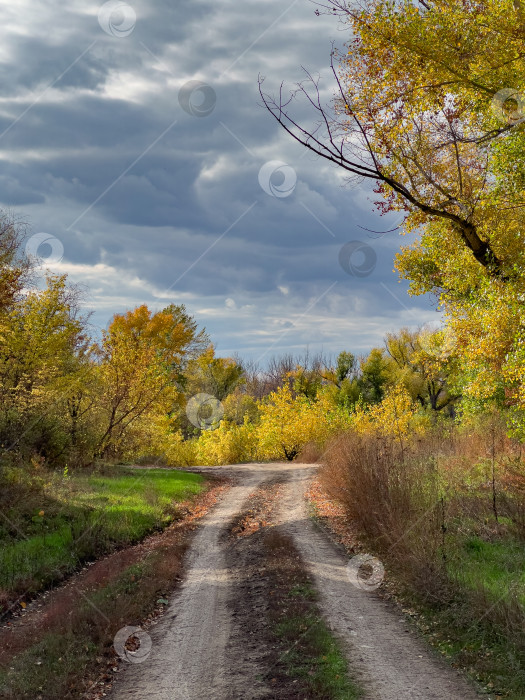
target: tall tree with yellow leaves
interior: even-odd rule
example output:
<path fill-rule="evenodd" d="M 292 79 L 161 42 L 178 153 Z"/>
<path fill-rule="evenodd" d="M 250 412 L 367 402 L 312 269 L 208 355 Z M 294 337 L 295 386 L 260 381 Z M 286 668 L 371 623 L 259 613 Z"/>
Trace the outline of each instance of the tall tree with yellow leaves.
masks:
<path fill-rule="evenodd" d="M 357 5 L 345 0 L 329 0 L 317 3 L 320 9 L 339 16 L 351 35 L 345 52 L 332 52 L 332 69 L 337 93 L 331 107 L 322 104 L 318 82 L 311 79 L 300 86 L 319 122 L 308 129 L 293 116 L 293 101 L 281 93 L 276 99 L 260 90 L 267 108 L 287 132 L 306 147 L 344 170 L 352 181 L 370 180 L 376 183 L 379 212 L 398 211 L 404 212 L 403 232 L 418 231 L 417 242 L 402 249 L 395 262 L 401 275 L 411 281 L 411 292 L 437 294 L 458 340 L 457 351 L 464 365 L 463 390 L 473 396 L 497 396 L 505 362 L 511 359 L 512 369 L 504 376 L 512 377 L 511 399 L 525 379 L 525 366 L 514 355 L 521 342 L 525 288 L 525 247 L 522 240 L 525 223 L 525 43 L 525 23 L 522 3 L 511 0 L 471 0 L 462 3 L 443 0 L 365 0 Z M 488 358 L 476 351 L 482 345 Z"/>
<path fill-rule="evenodd" d="M 115 316 L 97 349 L 99 364 L 97 369 L 101 388 L 100 410 L 102 417 L 102 428 L 97 451 L 102 457 L 118 450 L 131 426 L 141 419 L 145 419 L 150 412 L 168 413 L 181 399 L 181 376 L 188 362 L 206 342 L 205 331 L 198 331 L 196 323 L 187 313 L 183 306 L 170 306 L 160 312 L 152 313 L 145 304 L 122 315 Z"/>

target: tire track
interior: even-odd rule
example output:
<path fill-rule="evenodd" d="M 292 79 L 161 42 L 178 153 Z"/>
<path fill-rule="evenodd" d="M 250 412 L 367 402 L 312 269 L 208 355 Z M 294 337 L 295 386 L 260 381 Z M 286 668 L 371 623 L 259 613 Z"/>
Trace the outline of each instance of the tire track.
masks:
<path fill-rule="evenodd" d="M 252 492 L 273 478 L 284 481 L 276 515 L 277 524 L 294 542 L 320 594 L 319 605 L 328 624 L 342 641 L 355 679 L 366 689 L 366 699 L 373 700 L 474 700 L 480 697 L 461 674 L 448 665 L 408 626 L 404 616 L 377 595 L 353 586 L 347 574 L 348 561 L 308 517 L 304 494 L 309 479 L 315 472 L 314 466 L 283 463 L 209 468 L 201 470 L 232 476 L 238 480 L 225 497 L 202 522 L 185 562 L 186 576 L 181 588 L 174 596 L 166 614 L 151 632 L 153 644 L 151 653 L 143 663 L 129 665 L 116 681 L 110 697 L 114 700 L 245 700 L 265 697 L 267 686 L 257 672 L 264 664 L 264 653 L 256 639 L 252 648 L 242 649 L 240 645 L 251 617 L 243 613 L 235 620 L 233 598 L 244 590 L 257 601 L 259 586 L 264 599 L 263 582 L 247 581 L 248 577 L 257 578 L 259 562 L 247 544 L 237 561 L 229 548 L 228 529 Z M 254 610 L 254 619 L 262 619 L 262 610 Z"/>
<path fill-rule="evenodd" d="M 228 606 L 232 577 L 226 563 L 226 550 L 222 535 L 228 524 L 239 511 L 252 491 L 272 476 L 272 472 L 262 467 L 251 465 L 242 471 L 242 480 L 232 487 L 220 504 L 202 521 L 186 561 L 186 576 L 181 588 L 175 595 L 166 614 L 158 625 L 150 630 L 153 643 L 151 653 L 143 663 L 130 665 L 116 682 L 110 697 L 114 700 L 183 700 L 207 698 L 215 700 L 230 699 L 226 650 L 231 630 L 231 612 Z"/>
<path fill-rule="evenodd" d="M 339 553 L 324 533 L 317 528 L 308 516 L 304 494 L 308 480 L 314 473 L 315 468 L 307 467 L 296 471 L 285 487 L 278 519 L 293 539 L 316 583 L 320 596 L 321 609 L 329 625 L 345 643 L 350 664 L 360 683 L 368 691 L 365 697 L 374 700 L 473 700 L 480 697 L 460 673 L 456 671 L 440 658 L 408 627 L 405 618 L 374 593 L 360 589 L 351 584 L 347 572 L 348 558 Z"/>

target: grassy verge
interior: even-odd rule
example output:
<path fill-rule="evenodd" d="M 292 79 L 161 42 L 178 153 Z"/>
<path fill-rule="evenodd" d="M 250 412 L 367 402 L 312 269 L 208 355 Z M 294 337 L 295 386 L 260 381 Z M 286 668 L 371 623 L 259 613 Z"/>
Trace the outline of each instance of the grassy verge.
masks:
<path fill-rule="evenodd" d="M 203 489 L 202 477 L 196 474 L 158 469 L 136 470 L 115 468 L 112 475 L 86 474 L 61 476 L 53 474 L 40 478 L 39 488 L 26 489 L 22 497 L 14 502 L 2 502 L 0 536 L 0 603 L 7 607 L 12 600 L 24 595 L 31 595 L 60 580 L 78 568 L 85 561 L 99 557 L 117 547 L 137 542 L 150 532 L 162 529 L 179 516 L 177 504 L 199 493 Z"/>
<path fill-rule="evenodd" d="M 465 589 L 478 592 L 481 584 L 488 598 L 495 602 L 503 596 L 508 595 L 514 590 L 520 601 L 525 607 L 525 549 L 522 542 L 513 537 L 504 534 L 488 539 L 479 534 L 472 534 L 463 539 L 454 559 L 448 565 L 449 574 L 457 580 Z"/>
<path fill-rule="evenodd" d="M 269 684 L 277 690 L 292 680 L 295 695 L 285 695 L 282 697 L 307 697 L 312 699 L 337 700 L 355 700 L 362 695 L 357 683 L 349 676 L 348 664 L 338 640 L 334 637 L 321 616 L 317 603 L 317 592 L 291 540 L 272 529 L 266 534 L 264 542 L 271 588 L 269 615 L 270 632 L 274 635 L 275 642 L 269 675 Z"/>
<path fill-rule="evenodd" d="M 525 556 L 523 544 L 507 534 L 493 532 L 489 535 L 472 526 L 470 534 L 465 534 L 448 548 L 448 558 L 444 566 L 444 594 L 433 601 L 422 595 L 418 589 L 401 582 L 397 592 L 403 604 L 413 607 L 413 614 L 420 628 L 433 644 L 456 665 L 464 669 L 494 697 L 503 697 L 509 700 L 522 700 L 525 696 Z"/>
<path fill-rule="evenodd" d="M 409 577 L 393 550 L 391 558 L 385 558 L 394 576 L 393 589 L 403 606 L 412 609 L 412 615 L 427 638 L 456 666 L 461 668 L 477 681 L 492 698 L 506 698 L 510 700 L 522 700 L 525 696 L 525 554 L 522 543 L 504 526 L 487 516 L 481 524 L 465 517 L 448 527 L 443 547 L 445 557 L 437 571 L 440 583 L 424 591 L 418 578 Z"/>
<path fill-rule="evenodd" d="M 119 660 L 112 646 L 115 635 L 122 627 L 138 626 L 147 631 L 150 622 L 165 609 L 170 594 L 175 589 L 182 574 L 182 561 L 195 520 L 203 515 L 215 501 L 217 494 L 223 487 L 219 486 L 199 495 L 187 517 L 174 523 L 163 531 L 148 537 L 145 542 L 115 553 L 97 562 L 63 586 L 51 592 L 46 599 L 42 609 L 28 615 L 24 622 L 3 635 L 3 644 L 0 648 L 0 698 L 7 700 L 70 700 L 81 697 L 98 697 L 107 692 L 119 667 Z"/>
<path fill-rule="evenodd" d="M 345 546 L 350 554 L 363 548 L 381 558 L 385 566 L 387 577 L 381 589 L 385 596 L 393 598 L 413 620 L 431 644 L 447 657 L 454 666 L 463 670 L 482 686 L 488 697 L 521 700 L 525 697 L 525 553 L 522 543 L 501 516 L 498 522 L 476 501 L 477 507 L 484 517 L 473 518 L 458 508 L 453 511 L 454 517 L 445 521 L 445 533 L 439 540 L 438 556 L 427 558 L 424 544 L 431 539 L 430 517 L 422 521 L 421 529 L 408 548 L 406 539 L 401 541 L 402 547 L 377 547 L 378 540 L 367 536 L 363 528 L 359 531 L 357 521 L 349 519 L 342 504 L 326 498 L 326 493 L 316 486 L 309 491 L 317 519 L 331 531 L 334 538 Z M 471 495 L 471 511 L 474 499 Z"/>
<path fill-rule="evenodd" d="M 103 669 L 104 662 L 110 670 L 116 661 L 110 653 L 113 637 L 122 626 L 137 624 L 148 612 L 153 611 L 155 600 L 169 591 L 172 583 L 157 575 L 156 569 L 161 560 L 159 554 L 149 556 L 146 560 L 127 568 L 110 584 L 79 599 L 78 604 L 70 613 L 66 624 L 50 630 L 35 644 L 16 656 L 7 667 L 0 669 L 0 697 L 10 700 L 21 699 L 38 699 L 53 700 L 82 697 L 83 693 L 93 689 L 97 676 Z M 86 671 L 91 667 L 94 671 L 93 676 L 85 678 Z M 175 567 L 178 571 L 180 563 L 177 557 Z"/>
<path fill-rule="evenodd" d="M 498 616 L 501 622 L 508 612 L 504 606 L 496 606 L 490 613 L 490 619 L 482 617 L 489 608 L 484 605 L 482 596 L 478 601 L 469 596 L 462 596 L 460 592 L 451 600 L 449 605 L 430 605 L 411 589 L 396 589 L 395 596 L 403 606 L 405 610 L 409 609 L 411 615 L 422 632 L 433 645 L 457 667 L 463 670 L 481 685 L 489 699 L 502 698 L 509 700 L 522 700 L 525 696 L 525 672 L 523 651 L 505 632 L 504 628 L 495 620 Z"/>

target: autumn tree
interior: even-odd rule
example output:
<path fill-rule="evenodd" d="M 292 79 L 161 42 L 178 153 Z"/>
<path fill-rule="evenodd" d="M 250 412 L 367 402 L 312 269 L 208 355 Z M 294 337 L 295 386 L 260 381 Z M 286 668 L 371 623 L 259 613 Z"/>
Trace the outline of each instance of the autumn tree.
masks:
<path fill-rule="evenodd" d="M 394 383 L 404 385 L 411 397 L 419 402 L 423 408 L 429 408 L 434 411 L 439 411 L 451 405 L 458 397 L 451 389 L 449 378 L 455 367 L 454 348 L 447 343 L 447 337 L 444 329 L 437 329 L 433 331 L 425 329 L 413 331 L 407 328 L 403 328 L 396 332 L 387 333 L 385 341 L 386 350 L 394 364 L 393 373 Z"/>
<path fill-rule="evenodd" d="M 235 358 L 216 357 L 214 345 L 210 344 L 199 356 L 194 359 L 188 368 L 187 379 L 187 393 L 191 395 L 198 393 L 208 393 L 220 401 L 226 398 L 243 380 L 243 367 Z"/>
<path fill-rule="evenodd" d="M 294 379 L 292 385 L 295 393 L 306 398 L 307 400 L 312 401 L 316 399 L 323 382 L 322 372 L 324 365 L 323 357 L 320 355 L 311 356 L 308 349 L 304 357 L 298 361 L 295 368 L 290 374 L 290 378 Z"/>
<path fill-rule="evenodd" d="M 147 306 L 143 305 L 124 314 L 115 316 L 97 349 L 99 365 L 98 373 L 103 391 L 101 406 L 103 424 L 97 451 L 99 455 L 107 455 L 118 449 L 130 427 L 153 411 L 168 413 L 176 405 L 182 403 L 183 373 L 192 359 L 200 352 L 207 341 L 204 331 L 198 331 L 196 323 L 187 313 L 184 307 L 172 305 L 157 313 L 152 313 Z"/>
<path fill-rule="evenodd" d="M 452 3 L 441 0 L 365 0 L 357 5 L 343 0 L 318 2 L 319 11 L 337 15 L 348 29 L 349 41 L 344 51 L 333 50 L 331 63 L 336 95 L 331 105 L 322 104 L 318 81 L 309 77 L 290 98 L 281 90 L 276 98 L 260 89 L 267 108 L 291 137 L 346 172 L 350 181 L 375 183 L 379 212 L 400 211 L 404 213 L 403 232 L 415 231 L 419 234 L 414 245 L 404 247 L 395 262 L 401 276 L 411 281 L 411 293 L 436 293 L 457 341 L 457 354 L 464 368 L 462 390 L 466 396 L 486 399 L 501 394 L 501 379 L 505 376 L 507 399 L 525 408 L 519 389 L 525 378 L 525 366 L 520 359 L 521 329 L 525 320 L 521 301 L 525 292 L 523 230 L 525 223 L 525 170 L 522 156 L 525 146 L 525 53 L 523 49 L 525 33 L 522 4 L 513 0 L 476 0 Z M 293 111 L 294 97 L 300 94 L 308 101 L 318 121 L 311 128 L 299 122 Z"/>
<path fill-rule="evenodd" d="M 314 443 L 318 449 L 322 449 L 330 437 L 348 427 L 350 423 L 348 412 L 333 404 L 328 394 L 321 392 L 316 401 L 311 401 L 302 395 L 295 396 L 286 382 L 259 403 L 260 420 L 256 430 L 259 457 L 263 459 L 282 459 L 293 460 L 307 443 Z"/>
<path fill-rule="evenodd" d="M 33 441 L 36 450 L 45 457 L 65 449 L 67 444 L 67 430 L 58 415 L 71 385 L 72 379 L 79 369 L 79 356 L 86 352 L 88 341 L 85 328 L 86 319 L 80 313 L 78 290 L 67 284 L 66 276 L 48 275 L 45 290 L 32 289 L 13 304 L 5 317 L 6 322 L 0 356 L 0 410 L 3 444 L 19 445 L 22 440 L 26 445 Z"/>
<path fill-rule="evenodd" d="M 328 137 L 322 138 L 320 129 L 308 129 L 293 118 L 289 99 L 282 94 L 276 99 L 260 90 L 267 108 L 289 134 L 309 149 L 347 171 L 351 178 L 373 180 L 384 199 L 377 204 L 383 212 L 393 209 L 406 211 L 406 227 L 413 228 L 431 222 L 443 222 L 444 234 L 455 241 L 458 254 L 464 249 L 490 276 L 508 276 L 515 262 L 502 235 L 492 234 L 487 218 L 494 220 L 499 206 L 521 205 L 522 168 L 510 176 L 515 186 L 494 187 L 498 169 L 493 157 L 502 151 L 505 157 L 516 153 L 523 138 L 523 130 L 514 128 L 521 111 L 506 104 L 509 98 L 519 99 L 524 80 L 522 43 L 525 33 L 522 23 L 517 23 L 513 0 L 483 0 L 465 3 L 365 0 L 357 9 L 350 3 L 336 0 L 323 6 L 342 17 L 353 37 L 345 54 L 332 53 L 332 68 L 338 90 L 332 108 L 322 104 L 315 80 L 312 94 L 304 84 L 299 87 L 309 101 Z M 518 194 L 518 201 L 509 199 L 511 190 Z M 510 94 L 500 92 L 509 87 Z"/>
<path fill-rule="evenodd" d="M 0 319 L 12 308 L 14 303 L 18 300 L 23 289 L 29 279 L 32 267 L 32 263 L 23 252 L 22 246 L 26 233 L 25 228 L 22 223 L 8 213 L 0 212 Z"/>

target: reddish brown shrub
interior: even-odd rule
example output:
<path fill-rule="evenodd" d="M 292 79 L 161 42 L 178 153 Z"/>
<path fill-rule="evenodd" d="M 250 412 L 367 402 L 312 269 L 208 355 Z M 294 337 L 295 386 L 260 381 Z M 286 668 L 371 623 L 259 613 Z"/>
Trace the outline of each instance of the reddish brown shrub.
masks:
<path fill-rule="evenodd" d="M 320 449 L 318 445 L 313 442 L 309 442 L 302 448 L 296 458 L 297 462 L 305 464 L 312 464 L 317 463 L 322 455 L 322 451 Z"/>

